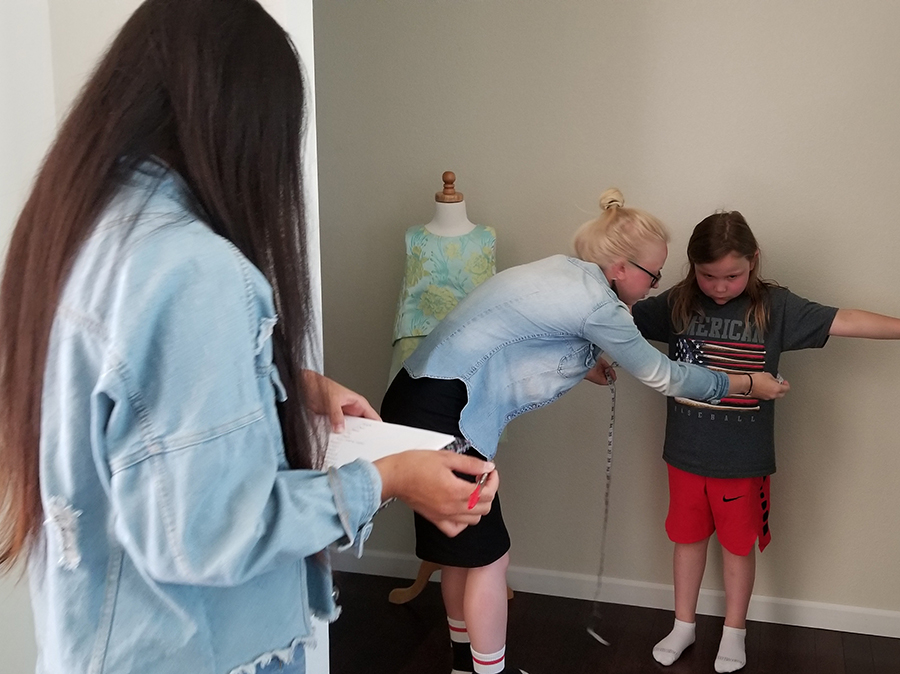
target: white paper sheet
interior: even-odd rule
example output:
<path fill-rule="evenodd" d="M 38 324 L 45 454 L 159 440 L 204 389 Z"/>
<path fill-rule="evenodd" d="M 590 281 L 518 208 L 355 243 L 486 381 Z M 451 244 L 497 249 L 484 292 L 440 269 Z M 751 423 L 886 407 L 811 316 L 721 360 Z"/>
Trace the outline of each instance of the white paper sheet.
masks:
<path fill-rule="evenodd" d="M 345 430 L 341 433 L 330 432 L 325 459 L 325 467 L 333 467 L 343 465 L 358 458 L 362 458 L 373 461 L 395 453 L 411 449 L 426 449 L 435 450 L 442 449 L 455 440 L 455 436 L 406 426 L 356 417 L 346 416 L 345 421 Z"/>

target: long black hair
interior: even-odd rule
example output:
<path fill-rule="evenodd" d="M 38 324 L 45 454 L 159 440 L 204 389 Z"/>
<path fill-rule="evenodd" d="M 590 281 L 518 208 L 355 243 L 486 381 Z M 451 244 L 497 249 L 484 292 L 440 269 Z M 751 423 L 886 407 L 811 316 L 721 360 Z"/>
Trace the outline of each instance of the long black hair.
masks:
<path fill-rule="evenodd" d="M 42 386 L 54 311 L 74 258 L 121 182 L 142 162 L 158 156 L 176 170 L 190 187 L 198 212 L 214 231 L 233 242 L 266 276 L 273 287 L 279 320 L 274 337 L 275 361 L 289 394 L 279 409 L 287 457 L 291 467 L 317 466 L 321 450 L 307 419 L 301 370 L 311 350 L 312 318 L 301 168 L 301 147 L 305 118 L 303 75 L 297 53 L 285 32 L 255 0 L 147 0 L 137 9 L 118 34 L 71 109 L 43 163 L 13 232 L 0 291 L 0 570 L 10 569 L 40 527 L 42 516 L 38 464 Z"/>

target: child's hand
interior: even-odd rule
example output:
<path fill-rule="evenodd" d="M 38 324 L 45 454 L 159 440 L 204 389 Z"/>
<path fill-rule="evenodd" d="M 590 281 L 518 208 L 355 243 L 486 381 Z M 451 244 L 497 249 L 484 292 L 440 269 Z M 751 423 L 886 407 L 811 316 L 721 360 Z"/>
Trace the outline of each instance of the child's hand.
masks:
<path fill-rule="evenodd" d="M 790 389 L 790 384 L 785 380 L 780 377 L 776 378 L 766 371 L 762 373 L 754 373 L 752 379 L 753 385 L 749 395 L 758 399 L 769 400 L 784 397 Z"/>
<path fill-rule="evenodd" d="M 586 380 L 599 385 L 608 385 L 612 382 L 616 381 L 617 375 L 613 367 L 606 361 L 600 357 L 594 367 L 584 376 Z"/>

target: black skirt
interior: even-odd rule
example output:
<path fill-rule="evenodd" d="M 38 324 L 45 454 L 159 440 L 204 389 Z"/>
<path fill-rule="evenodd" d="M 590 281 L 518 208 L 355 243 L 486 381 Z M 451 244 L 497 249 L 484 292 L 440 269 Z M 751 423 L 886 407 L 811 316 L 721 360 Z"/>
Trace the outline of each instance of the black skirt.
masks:
<path fill-rule="evenodd" d="M 454 379 L 448 380 L 424 378 L 414 379 L 402 368 L 392 382 L 382 402 L 381 415 L 384 421 L 422 428 L 461 437 L 459 422 L 461 412 L 467 401 L 467 392 L 464 382 Z M 487 566 L 503 556 L 510 549 L 510 538 L 502 517 L 499 494 L 496 495 L 488 515 L 483 516 L 477 524 L 468 527 L 452 539 L 442 533 L 434 524 L 415 513 L 416 554 L 420 559 L 441 565 L 469 568 Z M 465 453 L 482 459 L 486 458 L 472 448 Z M 462 478 L 474 483 L 477 477 L 459 474 Z"/>

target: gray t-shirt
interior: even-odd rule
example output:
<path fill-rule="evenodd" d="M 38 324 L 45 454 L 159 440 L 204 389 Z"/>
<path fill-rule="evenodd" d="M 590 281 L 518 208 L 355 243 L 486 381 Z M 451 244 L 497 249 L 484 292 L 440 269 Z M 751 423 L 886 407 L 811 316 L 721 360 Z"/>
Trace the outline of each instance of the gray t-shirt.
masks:
<path fill-rule="evenodd" d="M 732 373 L 778 372 L 781 352 L 824 346 L 837 309 L 806 300 L 781 287 L 773 287 L 768 291 L 769 319 L 766 334 L 762 337 L 754 324 L 744 321 L 750 299 L 745 294 L 721 306 L 703 295 L 701 304 L 705 315 L 694 317 L 684 334 L 674 334 L 667 291 L 637 303 L 632 310 L 636 325 L 645 338 L 668 343 L 670 358 Z M 718 405 L 672 397 L 668 399 L 667 425 L 663 458 L 670 465 L 693 474 L 721 478 L 736 478 L 768 475 L 775 472 L 774 431 L 774 402 L 739 396 L 722 398 Z"/>

